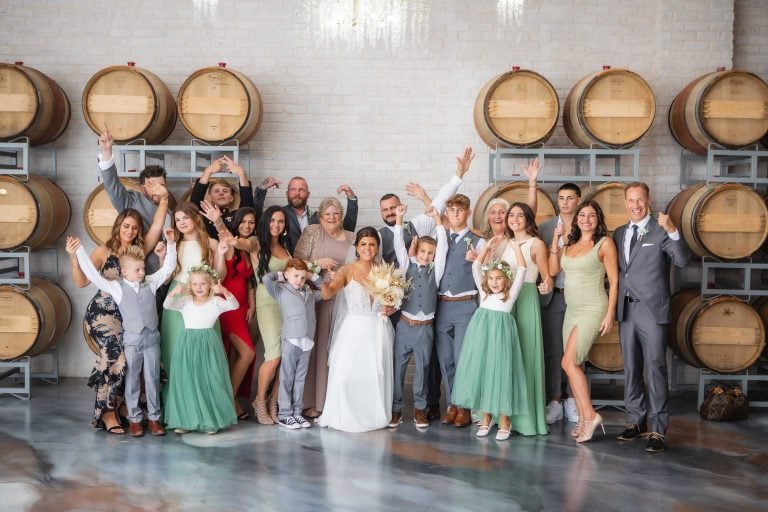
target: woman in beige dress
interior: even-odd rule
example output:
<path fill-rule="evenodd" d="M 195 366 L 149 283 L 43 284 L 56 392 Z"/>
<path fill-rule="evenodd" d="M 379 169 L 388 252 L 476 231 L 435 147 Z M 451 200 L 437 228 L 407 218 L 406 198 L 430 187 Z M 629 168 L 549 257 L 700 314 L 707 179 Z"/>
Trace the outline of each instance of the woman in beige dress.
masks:
<path fill-rule="evenodd" d="M 355 234 L 342 229 L 343 208 L 336 198 L 326 198 L 319 204 L 319 225 L 309 225 L 302 233 L 294 252 L 294 257 L 318 264 L 322 269 L 322 275 L 325 281 L 329 281 L 329 272 L 334 271 L 345 263 L 351 246 L 354 242 Z M 324 407 L 328 376 L 328 354 L 331 323 L 335 299 L 319 301 L 317 308 L 317 321 L 315 337 L 315 345 L 312 351 L 305 383 L 304 400 L 305 416 L 311 418 L 318 417 Z"/>

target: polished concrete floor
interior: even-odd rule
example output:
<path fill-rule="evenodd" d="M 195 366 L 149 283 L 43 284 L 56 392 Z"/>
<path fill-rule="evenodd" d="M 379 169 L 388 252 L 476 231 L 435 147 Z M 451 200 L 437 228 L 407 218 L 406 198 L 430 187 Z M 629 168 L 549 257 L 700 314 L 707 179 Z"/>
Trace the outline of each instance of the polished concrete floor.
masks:
<path fill-rule="evenodd" d="M 26 401 L 0 396 L 0 511 L 244 511 L 248 510 L 323 511 L 427 510 L 446 511 L 581 510 L 600 511 L 619 510 L 678 511 L 709 510 L 742 512 L 768 509 L 768 412 L 754 411 L 749 420 L 735 423 L 712 423 L 699 420 L 694 408 L 695 395 L 676 396 L 666 452 L 654 455 L 645 452 L 643 440 L 622 444 L 613 438 L 623 429 L 624 415 L 616 410 L 605 410 L 609 437 L 579 446 L 567 435 L 572 426 L 556 423 L 549 437 L 515 437 L 505 442 L 475 438 L 473 428 L 460 429 L 436 425 L 421 433 L 408 420 L 397 429 L 354 435 L 320 428 L 294 432 L 246 421 L 218 435 L 192 434 L 162 438 L 110 436 L 89 426 L 93 395 L 82 379 L 66 379 L 55 385 L 33 381 L 33 399 Z"/>

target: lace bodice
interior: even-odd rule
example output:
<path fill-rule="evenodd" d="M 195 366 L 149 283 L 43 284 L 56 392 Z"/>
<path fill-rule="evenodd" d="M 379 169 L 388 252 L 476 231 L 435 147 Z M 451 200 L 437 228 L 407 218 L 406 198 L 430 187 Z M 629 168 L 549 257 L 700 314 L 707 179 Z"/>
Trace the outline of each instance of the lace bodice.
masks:
<path fill-rule="evenodd" d="M 372 301 L 371 297 L 366 293 L 365 287 L 353 279 L 345 286 L 343 291 L 349 315 L 360 315 L 369 316 L 376 315 L 379 309 L 379 305 L 378 301 Z"/>
<path fill-rule="evenodd" d="M 181 269 L 175 279 L 180 282 L 187 283 L 189 278 L 188 276 L 188 272 L 191 267 L 198 265 L 202 263 L 202 249 L 200 245 L 197 241 L 182 241 L 179 245 L 178 254 L 179 264 Z"/>

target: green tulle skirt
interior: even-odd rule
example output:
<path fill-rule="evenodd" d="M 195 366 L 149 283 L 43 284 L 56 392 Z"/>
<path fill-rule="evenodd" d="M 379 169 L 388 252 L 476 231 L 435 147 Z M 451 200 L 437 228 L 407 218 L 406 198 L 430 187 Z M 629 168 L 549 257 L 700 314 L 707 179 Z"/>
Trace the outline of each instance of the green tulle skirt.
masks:
<path fill-rule="evenodd" d="M 512 430 L 524 435 L 544 435 L 548 433 L 548 428 L 546 422 L 544 380 L 543 345 L 540 310 L 536 285 L 532 283 L 525 283 L 514 306 L 513 313 L 517 325 L 526 379 L 528 404 L 528 411 L 522 415 L 516 415 L 511 418 Z"/>
<path fill-rule="evenodd" d="M 172 373 L 169 377 L 165 405 L 165 422 L 169 428 L 181 428 L 189 430 L 211 431 L 220 430 L 237 422 L 231 385 L 226 357 L 220 337 L 213 328 L 207 329 L 186 329 L 175 342 L 171 363 Z"/>
<path fill-rule="evenodd" d="M 524 369 L 516 323 L 512 315 L 505 312 L 487 309 L 480 307 L 474 314 L 467 328 L 455 375 L 452 400 L 455 405 L 473 410 L 478 413 L 488 413 L 494 416 L 505 415 L 526 414 L 528 410 L 528 402 Z"/>

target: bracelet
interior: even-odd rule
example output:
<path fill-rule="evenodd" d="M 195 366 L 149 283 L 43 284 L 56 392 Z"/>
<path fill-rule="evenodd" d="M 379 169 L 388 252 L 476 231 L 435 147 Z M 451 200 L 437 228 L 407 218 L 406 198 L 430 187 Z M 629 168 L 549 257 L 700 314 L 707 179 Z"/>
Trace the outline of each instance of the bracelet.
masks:
<path fill-rule="evenodd" d="M 550 251 L 548 251 L 552 254 L 556 254 L 555 255 L 560 253 L 560 250 L 554 251 L 550 249 Z"/>

